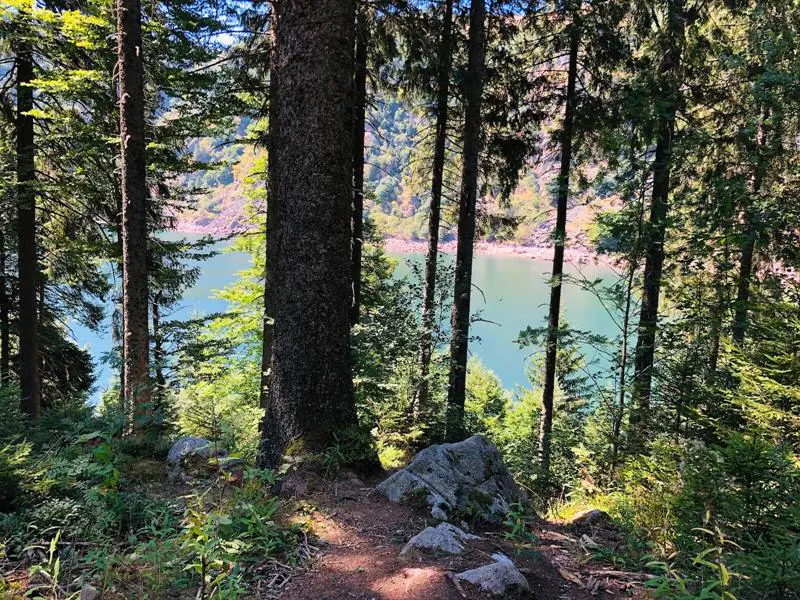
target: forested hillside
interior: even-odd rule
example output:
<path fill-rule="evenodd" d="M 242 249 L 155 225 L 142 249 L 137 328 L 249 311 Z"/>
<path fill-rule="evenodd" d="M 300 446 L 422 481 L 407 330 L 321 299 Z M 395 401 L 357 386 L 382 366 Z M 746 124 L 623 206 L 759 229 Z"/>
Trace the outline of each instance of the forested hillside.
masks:
<path fill-rule="evenodd" d="M 367 125 L 365 163 L 367 190 L 366 214 L 381 237 L 420 243 L 427 239 L 427 214 L 430 192 L 424 170 L 414 166 L 416 162 L 425 160 L 425 150 L 419 148 L 430 128 L 430 121 L 404 103 L 387 94 L 372 104 Z M 265 159 L 265 151 L 240 144 L 229 144 L 219 139 L 203 138 L 188 146 L 195 160 L 219 165 L 217 169 L 195 173 L 183 182 L 200 190 L 192 206 L 177 217 L 177 230 L 223 235 L 248 229 L 248 197 L 245 189 L 247 180 L 257 171 L 257 164 Z M 485 241 L 539 247 L 548 247 L 555 215 L 552 197 L 552 188 L 557 172 L 557 154 L 549 152 L 532 161 L 524 169 L 517 186 L 508 199 L 502 201 L 488 188 L 481 202 L 480 238 Z M 600 180 L 585 183 L 586 188 L 570 200 L 570 216 L 568 230 L 573 247 L 592 254 L 602 233 L 592 222 L 598 214 L 616 210 L 619 206 L 609 184 Z M 442 241 L 455 241 L 453 218 L 443 224 Z M 452 213 L 455 200 L 451 190 L 448 210 Z M 599 170 L 596 166 L 586 170 L 595 177 Z M 246 127 L 239 126 L 239 134 L 246 139 Z"/>
<path fill-rule="evenodd" d="M 0 597 L 94 600 L 140 598 L 351 600 L 656 598 L 670 600 L 793 600 L 800 595 L 800 4 L 784 0 L 434 0 L 277 0 L 266 2 L 215 0 L 0 0 Z M 509 390 L 481 360 L 477 332 L 517 346 L 528 381 Z M 211 263 L 229 272 L 211 313 L 188 309 L 184 303 Z M 537 248 L 523 258 L 477 256 L 504 243 Z M 526 323 L 510 334 L 483 309 L 504 316 L 521 306 Z M 546 266 L 544 290 L 515 279 L 538 277 Z M 504 271 L 502 260 L 516 260 L 530 268 Z M 181 240 L 175 230 L 217 234 Z M 250 258 L 243 271 L 226 251 Z M 98 392 L 100 370 L 114 378 Z M 416 255 L 401 266 L 397 251 Z M 514 304 L 499 288 L 516 289 Z"/>

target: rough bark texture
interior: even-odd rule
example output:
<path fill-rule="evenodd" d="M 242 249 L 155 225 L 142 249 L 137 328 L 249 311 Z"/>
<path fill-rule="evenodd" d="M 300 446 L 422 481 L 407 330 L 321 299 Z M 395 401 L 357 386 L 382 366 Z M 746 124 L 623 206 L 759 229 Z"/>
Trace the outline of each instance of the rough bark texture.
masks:
<path fill-rule="evenodd" d="M 415 422 L 428 403 L 429 389 L 429 375 L 433 349 L 433 334 L 435 326 L 435 304 L 439 238 L 441 219 L 441 204 L 446 154 L 450 76 L 452 60 L 452 38 L 453 0 L 446 0 L 438 51 L 438 75 L 436 109 L 436 133 L 432 171 L 431 196 L 428 225 L 428 244 L 425 263 L 423 298 L 422 329 L 420 344 L 420 381 L 414 401 L 413 415 Z"/>
<path fill-rule="evenodd" d="M 278 74 L 276 38 L 277 14 L 273 9 L 270 20 L 270 51 L 268 120 L 269 124 L 266 139 L 268 154 L 267 193 L 266 248 L 266 258 L 264 304 L 264 313 L 260 391 L 260 406 L 266 410 L 268 403 L 268 394 L 272 369 L 272 361 L 274 338 L 274 299 L 270 273 L 277 263 L 277 254 L 279 238 L 277 225 L 278 221 L 277 209 L 278 204 L 275 198 L 275 184 L 277 177 L 275 166 L 277 162 L 273 160 L 273 150 L 276 146 L 277 130 L 273 125 L 276 121 L 276 112 L 278 93 Z"/>
<path fill-rule="evenodd" d="M 22 412 L 30 419 L 37 419 L 41 411 L 41 398 L 39 364 L 38 304 L 37 296 L 38 267 L 36 233 L 36 210 L 34 124 L 33 116 L 26 114 L 33 109 L 33 89 L 28 85 L 34 78 L 32 59 L 26 48 L 17 51 L 17 84 L 16 150 L 17 158 L 17 221 L 18 255 L 20 388 L 20 404 Z"/>
<path fill-rule="evenodd" d="M 144 96 L 141 23 L 141 6 L 139 0 L 117 0 L 118 61 L 120 105 L 120 122 L 122 186 L 123 280 L 124 290 L 123 309 L 124 374 L 126 403 L 134 426 L 143 414 L 145 406 L 150 404 L 149 367 L 147 238 Z"/>
<path fill-rule="evenodd" d="M 7 267 L 7 252 L 4 225 L 0 224 L 0 386 L 8 383 L 10 375 L 10 329 L 9 320 L 10 302 L 7 285 L 6 269 Z"/>
<path fill-rule="evenodd" d="M 458 235 L 453 307 L 451 314 L 451 330 L 450 363 L 446 419 L 446 437 L 448 441 L 457 441 L 464 438 L 464 412 L 469 330 L 472 269 L 476 220 L 476 204 L 478 192 L 479 160 L 481 149 L 481 102 L 483 90 L 483 75 L 485 59 L 485 0 L 473 0 L 471 4 L 468 57 L 468 67 L 465 86 L 465 115 L 463 145 L 463 166 L 459 208 Z"/>
<path fill-rule="evenodd" d="M 334 443 L 334 434 L 357 423 L 349 358 L 352 188 L 352 97 L 355 2 L 351 0 L 295 0 L 278 4 L 277 36 L 279 91 L 273 122 L 277 135 L 271 158 L 276 175 L 273 202 L 277 202 L 279 249 L 270 273 L 275 312 L 272 373 L 262 434 L 261 465 L 276 466 L 293 439 L 310 451 L 320 451 Z"/>
<path fill-rule="evenodd" d="M 665 255 L 664 245 L 666 233 L 673 145 L 676 115 L 679 101 L 679 71 L 686 20 L 683 0 L 671 0 L 668 7 L 667 21 L 669 50 L 663 57 L 659 70 L 662 83 L 658 98 L 653 99 L 661 106 L 658 119 L 651 202 L 646 238 L 643 290 L 635 355 L 635 364 L 630 422 L 632 449 L 637 449 L 646 435 L 649 425 L 650 403 L 662 274 Z"/>
<path fill-rule="evenodd" d="M 352 225 L 352 260 L 351 269 L 352 291 L 351 323 L 358 323 L 361 309 L 361 285 L 364 197 L 364 160 L 367 90 L 367 67 L 369 36 L 367 8 L 362 8 L 358 13 L 356 30 L 354 91 L 353 159 L 353 202 Z"/>
<path fill-rule="evenodd" d="M 567 206 L 569 194 L 570 171 L 572 155 L 572 145 L 579 42 L 579 31 L 574 27 L 570 37 L 570 45 L 565 113 L 561 136 L 561 152 L 557 199 L 557 212 L 555 228 L 553 236 L 555 241 L 551 283 L 542 403 L 542 412 L 540 417 L 538 447 L 540 463 L 540 471 L 546 478 L 550 469 L 551 441 L 557 358 L 565 240 L 566 236 Z"/>

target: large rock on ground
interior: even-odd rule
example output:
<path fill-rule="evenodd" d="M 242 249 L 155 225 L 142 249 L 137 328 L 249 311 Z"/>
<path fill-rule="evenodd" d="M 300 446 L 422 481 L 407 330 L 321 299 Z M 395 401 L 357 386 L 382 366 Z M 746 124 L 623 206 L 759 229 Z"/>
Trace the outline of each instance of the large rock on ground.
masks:
<path fill-rule="evenodd" d="M 400 552 L 399 557 L 404 558 L 409 558 L 422 552 L 426 552 L 456 555 L 463 553 L 466 541 L 482 539 L 478 536 L 470 534 L 448 523 L 441 523 L 436 527 L 428 527 L 410 539 Z"/>
<path fill-rule="evenodd" d="M 530 588 L 528 582 L 510 559 L 502 554 L 498 553 L 491 556 L 496 561 L 487 565 L 466 571 L 456 575 L 456 580 L 465 581 L 492 595 L 507 597 L 514 592 L 527 592 Z"/>
<path fill-rule="evenodd" d="M 527 503 L 527 498 L 514 481 L 496 447 L 483 436 L 475 435 L 461 442 L 431 446 L 419 452 L 407 467 L 396 472 L 375 488 L 393 502 L 402 502 L 430 507 L 431 515 L 438 520 L 446 521 L 455 517 L 480 520 L 491 523 L 498 523 L 508 514 L 511 504 L 518 502 Z"/>
<path fill-rule="evenodd" d="M 227 458 L 227 451 L 211 441 L 196 437 L 184 437 L 177 440 L 170 449 L 167 458 L 167 471 L 170 479 L 186 479 L 197 472 L 207 470 L 209 458 Z"/>

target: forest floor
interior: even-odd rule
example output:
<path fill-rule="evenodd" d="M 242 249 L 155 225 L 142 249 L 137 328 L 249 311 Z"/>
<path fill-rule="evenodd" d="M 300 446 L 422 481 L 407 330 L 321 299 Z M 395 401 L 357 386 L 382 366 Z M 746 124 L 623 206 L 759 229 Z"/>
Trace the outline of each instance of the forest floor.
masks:
<path fill-rule="evenodd" d="M 459 556 L 430 556 L 408 560 L 399 558 L 399 551 L 410 538 L 432 522 L 430 518 L 409 507 L 393 504 L 374 491 L 375 481 L 364 482 L 353 476 L 342 481 L 325 483 L 303 495 L 311 513 L 312 526 L 320 551 L 310 568 L 292 579 L 278 597 L 289 600 L 485 600 L 489 596 L 465 583 L 457 587 L 449 575 L 492 562 L 491 554 L 501 552 L 513 560 L 530 584 L 531 592 L 517 597 L 541 600 L 580 600 L 596 598 L 645 598 L 643 574 L 625 572 L 593 557 L 597 550 L 604 547 L 611 554 L 618 543 L 617 534 L 611 529 L 590 528 L 579 531 L 570 526 L 539 520 L 531 524 L 527 543 L 516 543 L 505 538 L 502 531 L 477 529 L 471 532 L 483 536 L 482 540 L 469 542 L 464 554 Z"/>

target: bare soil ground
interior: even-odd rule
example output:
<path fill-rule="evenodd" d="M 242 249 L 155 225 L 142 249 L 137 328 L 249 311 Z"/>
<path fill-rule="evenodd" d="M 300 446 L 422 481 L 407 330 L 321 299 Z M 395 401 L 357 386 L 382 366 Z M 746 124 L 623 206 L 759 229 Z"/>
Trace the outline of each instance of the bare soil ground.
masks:
<path fill-rule="evenodd" d="M 403 545 L 426 526 L 436 524 L 429 517 L 408 507 L 392 504 L 374 491 L 375 481 L 364 482 L 352 477 L 346 481 L 315 486 L 314 490 L 304 490 L 303 499 L 314 507 L 311 517 L 320 552 L 312 567 L 289 582 L 279 597 L 289 600 L 465 600 L 485 600 L 489 596 L 467 584 L 457 587 L 447 575 L 490 563 L 492 553 L 500 551 L 512 559 L 529 581 L 531 592 L 517 597 L 541 600 L 587 600 L 595 598 L 644 598 L 641 574 L 621 572 L 591 559 L 591 549 L 581 542 L 582 534 L 602 545 L 615 543 L 613 531 L 576 531 L 570 527 L 539 521 L 532 526 L 536 542 L 529 544 L 515 544 L 505 539 L 500 531 L 475 530 L 484 540 L 471 542 L 462 556 L 428 556 L 411 560 L 399 559 L 398 554 Z"/>

